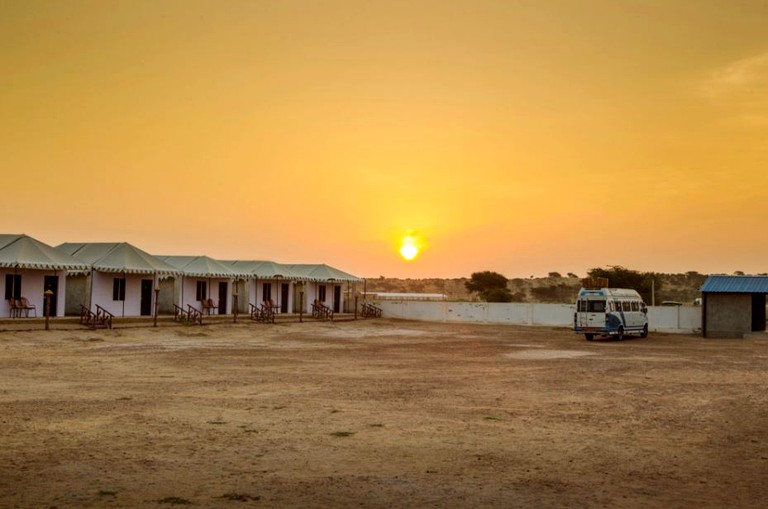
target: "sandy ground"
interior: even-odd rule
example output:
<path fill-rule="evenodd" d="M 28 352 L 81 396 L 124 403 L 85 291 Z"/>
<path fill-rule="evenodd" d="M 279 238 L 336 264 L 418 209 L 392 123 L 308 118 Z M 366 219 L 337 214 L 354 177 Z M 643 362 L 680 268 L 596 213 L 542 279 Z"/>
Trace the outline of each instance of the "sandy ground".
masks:
<path fill-rule="evenodd" d="M 712 340 L 676 335 L 653 335 L 647 339 L 589 342 L 565 329 L 416 323 L 381 320 L 338 323 L 240 324 L 85 331 L 0 332 L 0 507 L 346 507 L 766 507 L 768 499 L 768 339 Z"/>

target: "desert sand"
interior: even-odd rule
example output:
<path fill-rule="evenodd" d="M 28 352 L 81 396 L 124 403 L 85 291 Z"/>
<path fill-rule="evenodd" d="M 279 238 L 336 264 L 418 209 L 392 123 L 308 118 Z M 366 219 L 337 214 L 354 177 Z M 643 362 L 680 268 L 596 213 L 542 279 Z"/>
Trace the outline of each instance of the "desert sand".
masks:
<path fill-rule="evenodd" d="M 768 497 L 768 339 L 712 340 L 680 335 L 652 335 L 646 339 L 588 342 L 566 329 L 363 320 L 334 323 L 231 324 L 87 330 L 0 332 L 0 508 L 146 507 L 659 507 L 765 507 Z"/>

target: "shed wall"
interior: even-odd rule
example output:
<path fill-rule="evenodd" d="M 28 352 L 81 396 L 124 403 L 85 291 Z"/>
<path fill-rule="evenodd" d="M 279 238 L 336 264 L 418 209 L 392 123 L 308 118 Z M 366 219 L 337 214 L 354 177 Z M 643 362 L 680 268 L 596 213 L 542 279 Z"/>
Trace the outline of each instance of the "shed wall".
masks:
<path fill-rule="evenodd" d="M 705 295 L 707 300 L 706 309 L 706 336 L 713 338 L 742 338 L 743 334 L 752 332 L 752 299 L 751 294 L 741 293 L 709 293 Z"/>

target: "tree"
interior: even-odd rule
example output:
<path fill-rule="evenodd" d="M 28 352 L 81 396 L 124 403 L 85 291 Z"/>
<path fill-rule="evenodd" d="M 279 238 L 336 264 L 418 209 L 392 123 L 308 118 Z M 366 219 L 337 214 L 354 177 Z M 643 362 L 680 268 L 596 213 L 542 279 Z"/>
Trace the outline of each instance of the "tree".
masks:
<path fill-rule="evenodd" d="M 513 296 L 507 286 L 508 279 L 504 276 L 498 273 L 490 271 L 477 272 L 472 274 L 470 279 L 464 283 L 468 292 L 473 293 L 477 293 L 480 298 L 487 302 L 511 302 Z"/>
<path fill-rule="evenodd" d="M 594 278 L 600 277 L 608 279 L 610 288 L 624 288 L 635 289 L 643 297 L 644 301 L 648 303 L 653 302 L 652 291 L 655 285 L 656 292 L 660 291 L 662 284 L 661 278 L 657 278 L 655 273 L 647 272 L 643 273 L 620 266 L 611 266 L 607 268 L 596 268 L 590 269 L 587 273 L 589 277 Z"/>
<path fill-rule="evenodd" d="M 567 275 L 570 278 L 578 278 L 578 275 L 574 274 L 576 273 L 568 272 Z"/>
<path fill-rule="evenodd" d="M 549 272 L 548 275 L 548 277 L 553 278 L 560 278 L 562 277 L 560 273 L 558 272 Z"/>

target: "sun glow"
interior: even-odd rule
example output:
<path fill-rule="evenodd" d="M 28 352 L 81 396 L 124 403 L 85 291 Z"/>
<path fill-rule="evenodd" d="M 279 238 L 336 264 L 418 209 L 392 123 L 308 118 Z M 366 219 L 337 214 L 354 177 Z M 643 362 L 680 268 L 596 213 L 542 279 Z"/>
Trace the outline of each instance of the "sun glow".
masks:
<path fill-rule="evenodd" d="M 418 236 L 414 234 L 408 234 L 402 238 L 401 242 L 401 246 L 399 252 L 404 259 L 410 261 L 416 258 L 420 251 L 420 242 Z"/>
<path fill-rule="evenodd" d="M 407 260 L 413 260 L 417 256 L 419 252 L 418 248 L 414 245 L 403 245 L 400 249 L 400 253 L 403 258 Z"/>

